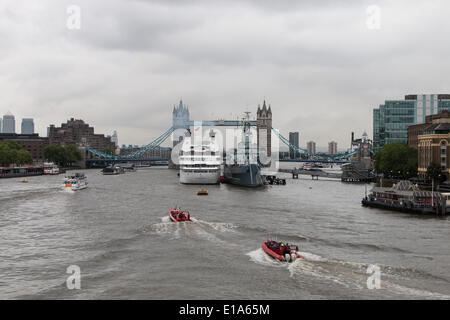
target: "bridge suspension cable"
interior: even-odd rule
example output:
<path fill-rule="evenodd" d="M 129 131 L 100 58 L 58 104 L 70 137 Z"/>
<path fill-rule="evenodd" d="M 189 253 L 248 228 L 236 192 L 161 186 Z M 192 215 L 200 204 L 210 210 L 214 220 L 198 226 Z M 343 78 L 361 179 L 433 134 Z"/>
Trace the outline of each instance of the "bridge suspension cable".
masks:
<path fill-rule="evenodd" d="M 313 155 L 306 150 L 306 149 L 299 147 L 296 146 L 291 144 L 288 139 L 287 139 L 280 134 L 279 131 L 271 127 L 272 131 L 280 138 L 280 140 L 290 148 L 292 148 L 295 150 L 301 152 L 299 153 L 304 153 L 308 155 L 308 156 L 312 156 Z"/>
<path fill-rule="evenodd" d="M 271 128 L 274 133 L 279 137 L 281 141 L 289 147 L 301 153 L 303 153 L 310 157 L 312 157 L 326 161 L 333 160 L 340 160 L 347 159 L 360 152 L 360 149 L 357 149 L 351 152 L 343 153 L 335 155 L 331 155 L 327 157 L 319 157 L 315 155 L 312 154 L 305 149 L 300 147 L 298 147 L 290 143 L 288 139 L 281 135 L 277 129 Z"/>
<path fill-rule="evenodd" d="M 174 127 L 171 127 L 159 137 L 150 143 L 139 149 L 125 155 L 118 156 L 106 153 L 90 147 L 86 147 L 86 150 L 91 153 L 102 158 L 114 160 L 125 159 L 131 159 L 140 157 L 151 151 L 162 144 L 174 131 Z"/>
<path fill-rule="evenodd" d="M 134 158 L 139 157 L 145 154 L 159 146 L 162 143 L 171 135 L 174 130 L 174 127 L 169 128 L 169 129 L 156 139 L 150 143 L 143 147 L 135 151 L 128 154 L 124 155 L 124 157 L 129 158 Z"/>

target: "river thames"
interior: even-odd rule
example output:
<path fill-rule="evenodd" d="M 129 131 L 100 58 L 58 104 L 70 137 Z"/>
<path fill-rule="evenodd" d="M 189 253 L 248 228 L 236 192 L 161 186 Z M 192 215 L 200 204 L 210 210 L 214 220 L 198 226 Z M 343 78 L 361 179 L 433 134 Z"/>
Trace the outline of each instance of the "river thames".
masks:
<path fill-rule="evenodd" d="M 425 217 L 361 207 L 365 186 L 361 184 L 348 184 L 335 180 L 312 180 L 306 176 L 294 181 L 286 173 L 287 185 L 266 187 L 254 190 L 228 185 L 208 186 L 209 196 L 200 197 L 195 194 L 201 187 L 179 185 L 177 171 L 157 167 L 116 176 L 102 176 L 99 170 L 84 170 L 89 180 L 89 189 L 73 192 L 62 191 L 63 175 L 28 177 L 29 183 L 20 183 L 21 178 L 0 180 L 0 299 L 391 299 L 450 299 L 450 217 Z M 261 243 L 269 237 L 297 244 L 304 258 L 290 264 L 277 262 L 267 257 L 261 248 Z M 191 212 L 194 223 L 171 223 L 168 218 L 168 210 L 177 205 Z M 81 272 L 81 289 L 69 290 L 66 285 L 67 267 L 77 265 Z M 368 268 L 373 264 L 380 269 L 380 289 L 368 289 Z"/>

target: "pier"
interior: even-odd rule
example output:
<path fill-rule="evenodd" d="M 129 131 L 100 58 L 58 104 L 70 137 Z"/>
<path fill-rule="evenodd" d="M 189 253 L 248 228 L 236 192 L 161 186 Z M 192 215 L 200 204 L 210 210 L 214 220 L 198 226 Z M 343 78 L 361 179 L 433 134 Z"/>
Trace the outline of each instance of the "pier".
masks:
<path fill-rule="evenodd" d="M 342 178 L 342 174 L 334 173 L 330 173 L 323 171 L 319 169 L 310 170 L 304 169 L 298 169 L 294 168 L 296 169 L 280 169 L 278 170 L 279 172 L 288 173 L 292 174 L 292 178 L 297 180 L 299 175 L 310 175 L 313 179 L 317 179 L 320 177 L 327 178 L 340 179 Z"/>

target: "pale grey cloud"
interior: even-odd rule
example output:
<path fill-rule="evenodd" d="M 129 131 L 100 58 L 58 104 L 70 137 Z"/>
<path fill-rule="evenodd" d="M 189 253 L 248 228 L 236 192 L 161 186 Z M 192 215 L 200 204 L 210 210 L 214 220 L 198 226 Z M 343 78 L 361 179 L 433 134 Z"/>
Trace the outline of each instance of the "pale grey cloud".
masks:
<path fill-rule="evenodd" d="M 370 134 L 372 129 L 372 109 L 387 99 L 401 98 L 407 93 L 447 93 L 449 85 L 444 72 L 450 67 L 447 16 L 450 5 L 445 1 L 334 1 L 223 1 L 204 1 L 70 0 L 0 0 L 0 85 L 2 89 L 0 113 L 10 110 L 18 117 L 34 117 L 40 134 L 45 134 L 48 123 L 60 123 L 71 117 L 83 118 L 103 133 L 119 132 L 120 142 L 142 144 L 156 137 L 171 125 L 171 107 L 181 98 L 190 105 L 192 118 L 198 119 L 235 117 L 245 110 L 254 111 L 265 97 L 271 104 L 274 112 L 274 125 L 287 135 L 288 131 L 300 131 L 301 145 L 312 139 L 323 146 L 330 140 L 337 140 L 340 148 L 348 145 L 350 130 L 360 135 L 364 129 Z M 381 30 L 369 30 L 366 26 L 366 7 L 376 3 L 381 9 Z M 80 5 L 82 15 L 81 30 L 66 29 L 67 5 Z"/>

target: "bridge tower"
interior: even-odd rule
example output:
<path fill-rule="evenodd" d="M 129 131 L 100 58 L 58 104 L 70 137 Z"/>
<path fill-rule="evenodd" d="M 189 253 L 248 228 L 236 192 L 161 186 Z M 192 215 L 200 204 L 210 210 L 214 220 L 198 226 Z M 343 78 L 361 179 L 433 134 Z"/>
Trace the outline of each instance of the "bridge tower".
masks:
<path fill-rule="evenodd" d="M 265 99 L 262 108 L 258 104 L 257 115 L 257 126 L 258 148 L 259 151 L 266 151 L 267 158 L 271 158 L 271 140 L 272 116 L 271 105 L 267 108 Z"/>
<path fill-rule="evenodd" d="M 185 134 L 185 130 L 190 128 L 189 127 L 190 115 L 189 110 L 187 106 L 183 104 L 182 100 L 180 100 L 178 107 L 174 105 L 173 112 L 173 126 L 174 130 L 173 139 L 173 147 L 183 140 Z"/>
<path fill-rule="evenodd" d="M 173 111 L 173 126 L 174 130 L 173 135 L 173 151 L 176 145 L 181 142 L 184 138 L 186 130 L 189 129 L 190 115 L 189 110 L 187 106 L 183 104 L 181 99 L 177 107 L 174 104 Z M 175 168 L 177 167 L 173 162 L 171 158 L 169 160 L 169 168 Z"/>
<path fill-rule="evenodd" d="M 174 129 L 188 129 L 189 127 L 190 114 L 187 106 L 183 104 L 182 100 L 181 99 L 178 106 L 174 105 L 173 112 L 173 125 Z"/>

